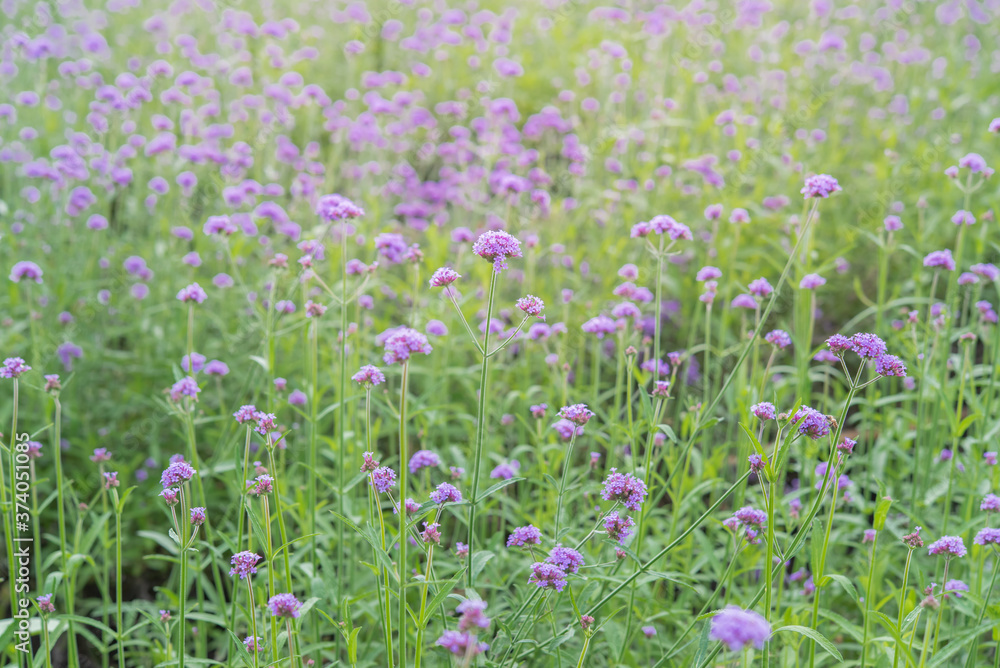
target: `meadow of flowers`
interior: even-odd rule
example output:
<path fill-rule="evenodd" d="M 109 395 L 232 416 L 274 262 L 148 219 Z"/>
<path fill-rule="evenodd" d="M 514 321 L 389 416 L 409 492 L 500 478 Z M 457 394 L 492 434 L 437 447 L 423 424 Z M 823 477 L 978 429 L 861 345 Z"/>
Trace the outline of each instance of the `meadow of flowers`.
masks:
<path fill-rule="evenodd" d="M 723 1 L 267 0 L 0 0 L 0 442 L 2 666 L 579 666 L 839 666 L 922 668 L 1000 666 L 1000 470 L 997 182 L 991 166 L 1000 160 L 1000 4 L 999 0 Z"/>

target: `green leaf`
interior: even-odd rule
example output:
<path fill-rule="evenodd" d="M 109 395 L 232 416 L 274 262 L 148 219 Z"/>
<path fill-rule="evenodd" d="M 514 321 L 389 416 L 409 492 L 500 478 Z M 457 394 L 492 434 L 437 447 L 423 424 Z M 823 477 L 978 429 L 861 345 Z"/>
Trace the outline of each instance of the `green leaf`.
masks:
<path fill-rule="evenodd" d="M 96 620 L 76 615 L 62 614 L 57 618 L 92 626 L 108 634 L 113 638 L 117 635 L 111 628 Z"/>
<path fill-rule="evenodd" d="M 523 477 L 514 477 L 495 484 L 490 487 L 479 496 L 478 499 L 474 499 L 474 503 L 478 503 L 490 496 L 497 491 L 507 486 L 523 480 Z M 456 504 L 448 504 L 452 506 Z"/>
<path fill-rule="evenodd" d="M 824 588 L 829 581 L 834 581 L 841 585 L 845 591 L 849 594 L 855 603 L 859 605 L 859 596 L 853 583 L 845 576 L 841 574 L 828 574 L 822 578 L 821 583 Z"/>
<path fill-rule="evenodd" d="M 303 616 L 309 612 L 315 605 L 320 599 L 317 597 L 311 597 L 304 602 L 299 609 L 300 616 Z"/>
<path fill-rule="evenodd" d="M 773 633 L 784 632 L 791 632 L 803 635 L 813 640 L 838 661 L 843 662 L 843 657 L 830 640 L 814 629 L 802 626 L 794 625 L 790 625 L 775 629 Z"/>
<path fill-rule="evenodd" d="M 873 528 L 877 531 L 882 531 L 893 499 L 886 495 L 882 495 L 878 500 L 876 506 L 873 523 Z"/>
<path fill-rule="evenodd" d="M 473 553 L 471 566 L 472 574 L 472 579 L 476 580 L 488 561 L 496 555 L 493 552 L 480 550 Z"/>
<path fill-rule="evenodd" d="M 231 637 L 237 648 L 238 653 L 244 664 L 246 667 L 251 668 L 254 664 L 253 657 L 246 648 L 243 643 L 231 630 L 227 629 L 227 631 Z"/>
<path fill-rule="evenodd" d="M 118 503 L 117 510 L 118 514 L 122 514 L 124 511 L 125 502 L 131 494 L 138 486 L 133 486 L 126 489 L 121 495 Z"/>
<path fill-rule="evenodd" d="M 454 589 L 465 573 L 465 569 L 461 569 L 451 580 L 444 585 L 438 588 L 438 590 L 427 606 L 425 611 L 425 615 L 423 621 L 423 627 L 426 627 L 426 623 L 430 620 L 436 610 Z M 474 553 L 474 557 L 479 555 Z"/>
<path fill-rule="evenodd" d="M 909 666 L 916 666 L 915 661 L 911 653 L 907 644 L 903 639 L 896 627 L 896 623 L 883 613 L 873 610 L 876 619 L 892 636 L 896 642 L 895 651 L 899 651 Z"/>

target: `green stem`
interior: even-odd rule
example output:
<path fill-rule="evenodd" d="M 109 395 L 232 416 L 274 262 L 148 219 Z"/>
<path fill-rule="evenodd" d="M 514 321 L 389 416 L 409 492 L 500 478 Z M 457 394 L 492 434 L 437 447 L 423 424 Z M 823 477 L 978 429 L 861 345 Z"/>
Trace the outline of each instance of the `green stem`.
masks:
<path fill-rule="evenodd" d="M 909 571 L 912 558 L 913 550 L 909 548 L 905 563 L 902 582 L 900 590 L 896 631 L 901 635 L 904 614 L 904 610 L 908 580 Z M 893 662 L 893 668 L 897 668 L 901 648 L 897 647 L 894 651 Z"/>
<path fill-rule="evenodd" d="M 560 538 L 560 532 L 566 486 L 569 475 L 569 465 L 572 455 L 577 433 L 577 428 L 574 424 L 572 433 L 565 450 L 564 455 L 563 468 L 561 477 L 555 522 L 555 534 L 557 543 Z"/>
<path fill-rule="evenodd" d="M 246 579 L 248 591 L 249 603 L 248 615 L 250 618 L 254 649 L 254 668 L 259 667 L 259 641 L 256 618 L 256 612 L 252 582 L 249 574 Z"/>
<path fill-rule="evenodd" d="M 407 580 L 407 558 L 408 538 L 406 534 L 407 516 L 405 505 L 407 490 L 408 467 L 406 425 L 407 414 L 408 360 L 403 362 L 401 378 L 399 423 L 400 477 L 399 529 L 398 539 L 399 547 L 399 566 L 398 601 L 399 667 L 407 665 L 407 642 L 406 621 L 407 613 L 405 584 Z"/>
<path fill-rule="evenodd" d="M 122 606 L 123 596 L 122 553 L 122 525 L 121 520 L 122 510 L 119 506 L 119 501 L 117 490 L 112 489 L 116 521 L 116 617 L 118 642 L 117 646 L 118 662 L 119 668 L 124 668 L 124 630 Z"/>
<path fill-rule="evenodd" d="M 867 643 L 869 631 L 871 611 L 871 602 L 874 586 L 874 577 L 878 539 L 881 532 L 877 530 L 873 541 L 865 600 L 863 631 L 863 639 L 861 647 L 861 668 L 865 668 L 867 655 Z"/>
<path fill-rule="evenodd" d="M 479 486 L 481 474 L 481 465 L 485 435 L 485 417 L 487 398 L 487 385 L 489 362 L 489 355 L 484 352 L 489 350 L 489 342 L 492 313 L 494 306 L 495 293 L 498 274 L 496 271 L 491 271 L 487 308 L 486 325 L 484 336 L 479 398 L 477 417 L 477 429 L 472 486 L 472 495 L 470 501 L 468 536 L 469 563 L 472 563 L 475 546 L 476 513 L 479 500 Z M 467 581 L 469 589 L 475 589 L 474 570 L 470 567 L 467 571 L 468 576 Z"/>
<path fill-rule="evenodd" d="M 976 624 L 976 629 L 982 624 L 997 578 L 997 574 L 1000 573 L 1000 566 L 995 558 L 994 563 L 993 572 L 987 592 L 984 598 Z M 979 643 L 979 633 L 972 638 L 972 645 L 966 663 L 966 668 L 972 668 L 974 665 Z"/>

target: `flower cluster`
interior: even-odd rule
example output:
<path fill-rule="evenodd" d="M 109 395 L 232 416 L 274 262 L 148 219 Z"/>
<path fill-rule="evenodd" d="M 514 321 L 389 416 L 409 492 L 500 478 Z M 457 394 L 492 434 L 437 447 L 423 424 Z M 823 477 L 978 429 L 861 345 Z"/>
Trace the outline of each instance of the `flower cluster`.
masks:
<path fill-rule="evenodd" d="M 619 473 L 616 468 L 612 468 L 604 483 L 601 495 L 604 500 L 621 502 L 627 508 L 635 512 L 640 511 L 647 492 L 645 483 L 640 479 L 630 474 Z"/>

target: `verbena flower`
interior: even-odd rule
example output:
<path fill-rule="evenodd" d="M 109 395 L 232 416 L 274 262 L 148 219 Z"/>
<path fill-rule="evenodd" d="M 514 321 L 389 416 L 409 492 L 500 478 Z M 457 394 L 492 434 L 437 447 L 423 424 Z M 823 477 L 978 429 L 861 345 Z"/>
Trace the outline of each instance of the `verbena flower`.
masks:
<path fill-rule="evenodd" d="M 569 421 L 578 426 L 584 426 L 595 415 L 586 405 L 586 404 L 567 405 L 559 410 L 558 417 Z"/>
<path fill-rule="evenodd" d="M 801 421 L 798 428 L 800 434 L 808 436 L 814 440 L 827 436 L 830 432 L 830 426 L 828 418 L 823 414 L 808 406 L 802 405 L 792 418 L 793 422 L 797 422 Z"/>
<path fill-rule="evenodd" d="M 786 332 L 780 329 L 776 329 L 766 334 L 764 338 L 767 342 L 779 349 L 784 349 L 792 343 L 790 335 Z"/>
<path fill-rule="evenodd" d="M 850 338 L 840 334 L 835 334 L 827 339 L 827 345 L 832 353 L 839 356 L 848 351 L 853 350 L 853 344 Z"/>
<path fill-rule="evenodd" d="M 359 371 L 352 376 L 352 380 L 362 385 L 367 389 L 381 384 L 385 382 L 385 376 L 378 367 L 371 365 L 366 365 L 361 367 Z"/>
<path fill-rule="evenodd" d="M 749 469 L 754 473 L 758 474 L 764 470 L 766 463 L 763 457 L 758 454 L 752 454 L 748 456 Z"/>
<path fill-rule="evenodd" d="M 491 471 L 490 476 L 491 479 L 499 479 L 508 480 L 516 476 L 520 466 L 519 462 L 516 460 L 512 460 L 514 461 L 502 463 L 497 466 Z"/>
<path fill-rule="evenodd" d="M 162 490 L 159 494 L 169 506 L 176 505 L 179 501 L 179 491 L 174 488 L 167 488 Z"/>
<path fill-rule="evenodd" d="M 883 354 L 876 359 L 876 372 L 882 376 L 893 377 L 905 377 L 907 372 L 905 365 L 899 357 L 889 354 Z"/>
<path fill-rule="evenodd" d="M 549 555 L 545 561 L 560 568 L 560 569 L 569 574 L 576 574 L 585 563 L 583 556 L 577 551 L 571 548 L 556 546 L 550 551 Z"/>
<path fill-rule="evenodd" d="M 529 577 L 529 583 L 533 584 L 542 589 L 552 589 L 557 592 L 561 592 L 567 583 L 565 572 L 557 566 L 543 562 L 536 562 L 531 565 L 531 573 Z"/>
<path fill-rule="evenodd" d="M 5 359 L 0 369 L 0 378 L 11 379 L 15 379 L 27 371 L 31 370 L 31 367 L 26 364 L 25 360 L 19 357 L 12 357 Z"/>
<path fill-rule="evenodd" d="M 435 468 L 441 466 L 441 459 L 437 454 L 430 450 L 423 449 L 415 452 L 409 460 L 408 467 L 411 473 L 415 473 L 423 468 Z"/>
<path fill-rule="evenodd" d="M 488 607 L 485 601 L 467 599 L 459 604 L 455 609 L 461 616 L 458 623 L 458 627 L 460 631 L 467 631 L 479 628 L 483 629 L 488 628 L 491 622 L 490 618 L 486 617 L 485 610 Z"/>
<path fill-rule="evenodd" d="M 544 309 L 544 303 L 541 299 L 529 294 L 526 296 L 517 300 L 516 307 L 524 312 L 528 316 L 545 318 L 542 314 Z"/>
<path fill-rule="evenodd" d="M 318 200 L 315 213 L 321 218 L 329 221 L 351 219 L 363 216 L 365 213 L 363 209 L 347 198 L 337 194 L 330 194 L 323 196 Z"/>
<path fill-rule="evenodd" d="M 13 282 L 18 283 L 23 279 L 30 280 L 41 285 L 42 281 L 43 272 L 39 266 L 35 263 L 30 261 L 19 261 L 14 264 L 9 275 L 9 279 Z"/>
<path fill-rule="evenodd" d="M 943 268 L 948 271 L 954 271 L 956 266 L 953 258 L 950 249 L 943 249 L 945 250 L 934 251 L 926 255 L 923 261 L 923 266 L 933 268 Z"/>
<path fill-rule="evenodd" d="M 449 483 L 444 482 L 439 485 L 435 491 L 430 494 L 430 499 L 435 503 L 442 505 L 446 503 L 460 503 L 462 500 L 462 496 L 459 490 Z"/>
<path fill-rule="evenodd" d="M 429 285 L 432 287 L 446 287 L 457 281 L 462 276 L 453 269 L 447 267 L 443 267 L 436 270 L 432 275 L 429 281 Z"/>
<path fill-rule="evenodd" d="M 515 528 L 508 538 L 506 543 L 507 547 L 522 547 L 528 545 L 540 545 L 541 541 L 541 531 L 532 525 L 523 526 Z"/>
<path fill-rule="evenodd" d="M 648 638 L 652 638 L 656 636 L 656 630 L 654 626 L 649 625 L 641 627 L 640 631 Z"/>
<path fill-rule="evenodd" d="M 625 474 L 618 472 L 616 468 L 612 468 L 604 484 L 601 495 L 604 500 L 622 502 L 625 507 L 635 512 L 639 512 L 647 492 L 645 483 L 631 474 Z"/>
<path fill-rule="evenodd" d="M 499 230 L 487 230 L 473 243 L 473 253 L 493 263 L 495 272 L 499 273 L 508 267 L 507 259 L 522 257 L 520 241 L 505 231 Z"/>
<path fill-rule="evenodd" d="M 748 289 L 750 293 L 758 297 L 762 298 L 767 296 L 773 292 L 773 288 L 765 278 L 761 277 L 750 282 Z"/>
<path fill-rule="evenodd" d="M 394 364 L 408 361 L 413 353 L 431 354 L 432 349 L 425 335 L 413 329 L 406 327 L 399 327 L 384 342 L 385 351 L 383 358 L 386 364 Z"/>
<path fill-rule="evenodd" d="M 200 304 L 204 302 L 207 298 L 207 293 L 202 289 L 198 283 L 192 283 L 179 291 L 177 294 L 177 300 L 184 302 L 192 302 Z"/>
<path fill-rule="evenodd" d="M 943 555 L 947 557 L 962 557 L 966 555 L 967 551 L 963 539 L 959 536 L 943 536 L 929 546 L 927 551 L 931 555 Z"/>
<path fill-rule="evenodd" d="M 969 586 L 961 580 L 953 579 L 949 579 L 944 586 L 942 591 L 943 591 L 946 599 L 949 593 L 954 594 L 956 598 L 962 598 L 962 592 L 966 592 L 970 591 Z"/>
<path fill-rule="evenodd" d="M 36 597 L 37 604 L 42 613 L 52 613 L 56 610 L 52 600 L 53 594 L 46 594 Z"/>
<path fill-rule="evenodd" d="M 826 284 L 827 280 L 818 274 L 812 273 L 814 274 L 809 274 L 803 277 L 800 282 L 799 287 L 803 289 L 814 289 Z"/>
<path fill-rule="evenodd" d="M 250 422 L 256 422 L 258 411 L 254 405 L 244 405 L 232 414 L 238 424 L 244 424 Z"/>
<path fill-rule="evenodd" d="M 835 192 L 843 190 L 835 178 L 826 174 L 818 174 L 806 178 L 803 187 L 800 192 L 805 199 L 816 198 L 826 198 Z"/>
<path fill-rule="evenodd" d="M 186 396 L 196 400 L 201 390 L 198 385 L 196 380 L 190 376 L 186 376 L 172 385 L 169 392 L 171 400 L 175 402 L 180 401 L 182 397 Z"/>
<path fill-rule="evenodd" d="M 774 420 L 777 416 L 777 410 L 773 403 L 769 402 L 760 402 L 751 406 L 750 410 L 751 414 L 761 420 Z"/>
<path fill-rule="evenodd" d="M 422 541 L 426 544 L 440 544 L 441 535 L 439 530 L 440 524 L 436 522 L 432 523 L 424 522 L 424 531 L 420 533 Z"/>
<path fill-rule="evenodd" d="M 228 575 L 234 577 L 239 576 L 240 579 L 244 579 L 253 574 L 257 573 L 256 565 L 262 557 L 250 551 L 243 551 L 232 555 L 231 562 L 232 567 Z"/>
<path fill-rule="evenodd" d="M 851 344 L 851 350 L 864 359 L 876 359 L 885 354 L 888 349 L 884 341 L 876 335 L 871 333 L 859 333 L 852 336 L 850 340 Z"/>
<path fill-rule="evenodd" d="M 371 474 L 370 479 L 370 483 L 375 490 L 380 493 L 388 492 L 396 483 L 396 473 L 393 469 L 383 466 L 374 470 Z"/>
<path fill-rule="evenodd" d="M 453 654 L 462 658 L 475 656 L 488 650 L 490 646 L 484 642 L 478 642 L 475 636 L 470 633 L 452 630 L 445 630 L 437 640 L 436 644 L 446 649 Z"/>
<path fill-rule="evenodd" d="M 257 477 L 253 482 L 252 493 L 258 496 L 262 494 L 271 493 L 273 490 L 273 479 L 270 475 L 262 474 Z"/>
<path fill-rule="evenodd" d="M 189 480 L 195 475 L 196 471 L 185 461 L 181 460 L 172 463 L 165 469 L 161 475 L 161 485 L 165 488 L 178 486 Z"/>
<path fill-rule="evenodd" d="M 991 493 L 985 496 L 980 506 L 980 510 L 990 512 L 995 512 L 1000 511 L 1000 497 Z"/>
<path fill-rule="evenodd" d="M 540 419 L 543 418 L 548 408 L 548 404 L 543 403 L 542 404 L 532 405 L 529 409 L 533 417 Z"/>
<path fill-rule="evenodd" d="M 631 517 L 621 515 L 616 512 L 612 512 L 604 519 L 604 528 L 609 538 L 623 544 L 632 533 L 632 529 L 636 523 Z"/>
<path fill-rule="evenodd" d="M 200 526 L 206 522 L 206 508 L 202 507 L 194 507 L 190 509 L 190 523 L 195 526 Z"/>
<path fill-rule="evenodd" d="M 726 645 L 732 652 L 738 652 L 751 645 L 761 650 L 771 633 L 771 627 L 764 617 L 754 611 L 742 609 L 731 604 L 715 615 L 712 619 L 709 637 Z"/>
<path fill-rule="evenodd" d="M 734 515 L 739 524 L 745 527 L 760 527 L 766 524 L 767 516 L 766 512 L 749 506 L 745 506 L 736 511 Z"/>
<path fill-rule="evenodd" d="M 974 538 L 974 543 L 981 546 L 990 545 L 1000 545 L 1000 528 L 987 527 L 980 530 Z"/>
<path fill-rule="evenodd" d="M 289 593 L 283 593 L 272 596 L 267 603 L 273 617 L 298 618 L 300 615 L 301 604 L 293 594 Z"/>
<path fill-rule="evenodd" d="M 261 651 L 263 640 L 260 636 L 246 636 L 242 642 L 246 650 L 251 653 L 257 652 Z"/>

